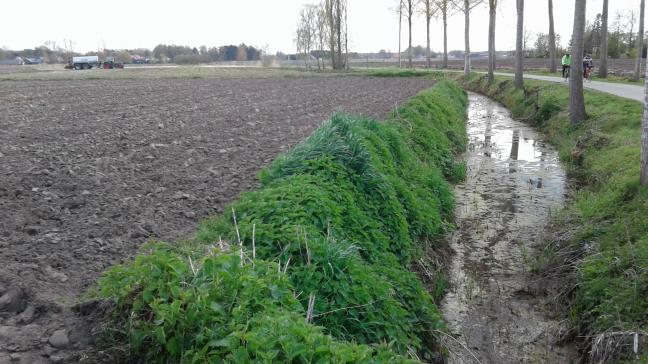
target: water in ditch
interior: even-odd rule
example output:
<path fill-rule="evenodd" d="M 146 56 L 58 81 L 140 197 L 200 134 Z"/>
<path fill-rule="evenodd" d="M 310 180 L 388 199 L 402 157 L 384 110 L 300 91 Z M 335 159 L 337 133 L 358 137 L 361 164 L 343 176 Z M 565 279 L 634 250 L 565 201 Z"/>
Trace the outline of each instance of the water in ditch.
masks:
<path fill-rule="evenodd" d="M 529 288 L 533 277 L 529 270 L 537 240 L 545 228 L 551 214 L 562 206 L 566 190 L 566 175 L 559 162 L 558 153 L 531 127 L 512 119 L 508 110 L 484 96 L 470 93 L 467 131 L 470 143 L 465 158 L 468 168 L 467 180 L 455 188 L 457 230 L 451 235 L 451 247 L 455 252 L 449 267 L 452 287 L 442 302 L 442 310 L 454 337 L 447 340 L 451 363 L 570 363 L 572 356 L 571 349 L 555 345 L 562 324 L 546 312 L 541 298 Z"/>

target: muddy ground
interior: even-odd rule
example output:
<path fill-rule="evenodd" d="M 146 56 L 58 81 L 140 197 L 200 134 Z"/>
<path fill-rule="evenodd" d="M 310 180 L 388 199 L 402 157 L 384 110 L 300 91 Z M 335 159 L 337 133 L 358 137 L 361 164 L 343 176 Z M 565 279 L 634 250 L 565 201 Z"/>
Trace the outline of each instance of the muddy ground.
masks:
<path fill-rule="evenodd" d="M 259 78 L 225 79 L 40 81 L 1 82 L 0 88 L 0 363 L 94 362 L 98 358 L 82 356 L 97 335 L 96 327 L 88 326 L 83 316 L 94 309 L 77 305 L 81 294 L 93 285 L 104 270 L 134 254 L 140 244 L 148 239 L 174 240 L 191 234 L 201 219 L 219 212 L 241 192 L 255 186 L 255 176 L 260 168 L 307 136 L 334 111 L 339 110 L 382 118 L 395 106 L 432 83 L 428 80 L 413 78 L 310 77 L 306 78 Z"/>
<path fill-rule="evenodd" d="M 466 181 L 455 188 L 457 229 L 450 238 L 451 247 L 455 253 L 449 266 L 449 274 L 453 287 L 442 302 L 442 310 L 455 339 L 448 339 L 451 363 L 570 363 L 576 357 L 572 347 L 557 345 L 566 327 L 545 308 L 546 298 L 538 287 L 537 276 L 529 272 L 541 238 L 552 213 L 561 208 L 566 192 L 566 177 L 557 153 L 532 127 L 511 119 L 509 110 L 481 95 L 470 94 L 468 120 L 469 149 L 465 156 L 469 172 Z"/>

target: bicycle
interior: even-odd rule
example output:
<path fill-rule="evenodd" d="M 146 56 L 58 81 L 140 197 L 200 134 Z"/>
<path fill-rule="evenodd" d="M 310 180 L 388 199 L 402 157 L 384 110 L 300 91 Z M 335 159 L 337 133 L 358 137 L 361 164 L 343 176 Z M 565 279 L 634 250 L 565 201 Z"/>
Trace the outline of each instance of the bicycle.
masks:
<path fill-rule="evenodd" d="M 566 66 L 566 67 L 563 73 L 563 77 L 566 83 L 569 80 L 570 76 L 570 72 L 571 68 L 570 66 Z"/>
<path fill-rule="evenodd" d="M 592 68 L 590 67 L 586 67 L 584 71 L 584 80 L 588 82 L 591 82 Z"/>

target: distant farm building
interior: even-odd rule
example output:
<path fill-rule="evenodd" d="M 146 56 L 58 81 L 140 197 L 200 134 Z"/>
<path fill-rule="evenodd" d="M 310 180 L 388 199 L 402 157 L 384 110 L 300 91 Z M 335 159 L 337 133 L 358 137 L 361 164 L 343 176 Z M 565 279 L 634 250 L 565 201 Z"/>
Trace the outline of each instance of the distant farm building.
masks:
<path fill-rule="evenodd" d="M 21 65 L 25 64 L 25 61 L 20 57 L 14 57 L 16 58 L 12 58 L 4 59 L 0 60 L 0 65 Z"/>

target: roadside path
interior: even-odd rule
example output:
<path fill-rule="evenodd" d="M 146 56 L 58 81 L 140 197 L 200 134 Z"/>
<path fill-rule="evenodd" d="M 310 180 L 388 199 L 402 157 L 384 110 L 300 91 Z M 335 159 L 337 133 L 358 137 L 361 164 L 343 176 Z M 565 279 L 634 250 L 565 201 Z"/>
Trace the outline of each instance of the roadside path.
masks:
<path fill-rule="evenodd" d="M 642 86 L 638 86 L 618 83 L 595 81 L 584 82 L 584 87 L 590 89 L 603 92 L 630 99 L 642 102 L 644 101 L 644 89 Z M 559 77 L 525 74 L 523 78 L 559 83 L 568 84 L 563 78 Z M 514 75 L 510 73 L 504 73 L 496 72 L 495 76 L 506 76 L 513 77 Z M 478 72 L 482 74 L 486 72 Z"/>

